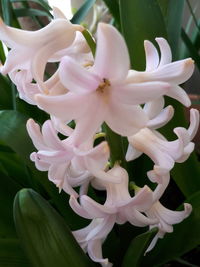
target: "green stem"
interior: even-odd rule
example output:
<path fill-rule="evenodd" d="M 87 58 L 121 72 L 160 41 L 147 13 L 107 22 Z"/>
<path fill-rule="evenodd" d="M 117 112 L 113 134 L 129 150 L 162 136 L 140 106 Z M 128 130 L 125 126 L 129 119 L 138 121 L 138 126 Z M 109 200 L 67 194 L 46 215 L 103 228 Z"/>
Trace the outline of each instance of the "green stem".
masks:
<path fill-rule="evenodd" d="M 94 56 L 95 56 L 96 46 L 96 44 L 92 36 L 89 32 L 89 31 L 85 29 L 86 30 L 82 31 L 82 33 L 86 41 L 90 48 L 93 55 Z"/>
<path fill-rule="evenodd" d="M 103 130 L 105 131 L 106 135 L 106 141 L 108 142 L 110 149 L 110 159 L 111 167 L 113 167 L 115 163 L 119 163 L 123 168 L 127 169 L 127 164 L 125 158 L 125 142 L 124 138 L 114 132 L 110 129 L 106 123 L 104 123 L 103 126 Z"/>

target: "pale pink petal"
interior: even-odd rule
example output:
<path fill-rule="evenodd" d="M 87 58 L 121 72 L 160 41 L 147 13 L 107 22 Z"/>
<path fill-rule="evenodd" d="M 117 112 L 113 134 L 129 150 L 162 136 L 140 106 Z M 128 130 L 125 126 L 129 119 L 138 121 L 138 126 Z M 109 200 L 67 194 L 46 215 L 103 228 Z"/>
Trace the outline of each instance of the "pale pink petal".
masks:
<path fill-rule="evenodd" d="M 192 140 L 196 134 L 199 127 L 199 111 L 195 109 L 191 109 L 190 112 L 190 125 L 188 129 L 188 132 L 190 136 L 190 140 Z"/>
<path fill-rule="evenodd" d="M 147 116 L 140 106 L 122 104 L 117 100 L 112 99 L 109 104 L 108 111 L 108 113 L 105 119 L 106 122 L 111 129 L 117 133 L 123 136 L 129 136 L 136 133 L 137 132 L 142 128 L 146 126 L 147 120 Z"/>
<path fill-rule="evenodd" d="M 80 106 L 82 106 L 82 112 L 81 117 L 77 118 L 76 121 L 76 126 L 74 131 L 70 138 L 71 138 L 76 146 L 78 146 L 85 142 L 89 140 L 98 132 L 99 128 L 105 119 L 107 110 L 106 104 L 101 100 L 95 92 L 91 94 L 90 94 L 85 102 L 85 105 L 83 104 L 84 102 L 80 103 Z"/>
<path fill-rule="evenodd" d="M 185 91 L 179 86 L 175 85 L 172 85 L 170 89 L 167 91 L 166 95 L 175 99 L 184 105 L 184 106 L 189 107 L 191 105 L 191 101 L 189 97 Z"/>
<path fill-rule="evenodd" d="M 190 78 L 193 73 L 194 69 L 194 62 L 191 58 L 187 58 L 189 59 L 186 59 L 174 62 L 160 67 L 156 70 L 153 71 L 148 74 L 149 73 L 143 73 L 144 77 L 146 76 L 146 79 L 150 81 L 158 80 L 176 84 L 181 84 L 183 83 Z"/>
<path fill-rule="evenodd" d="M 167 64 L 171 63 L 172 59 L 172 55 L 170 47 L 166 39 L 162 38 L 157 38 L 155 39 L 158 44 L 160 49 L 161 55 L 159 66 L 159 67 Z"/>
<path fill-rule="evenodd" d="M 104 259 L 102 255 L 102 241 L 100 239 L 96 239 L 91 241 L 88 243 L 88 251 L 87 251 L 90 258 L 95 262 L 96 262 L 100 263 L 102 267 L 111 267 L 112 265 L 113 264 L 109 263 L 108 258 Z"/>
<path fill-rule="evenodd" d="M 157 68 L 159 63 L 159 56 L 156 48 L 155 47 L 150 41 L 146 40 L 144 42 L 145 53 L 146 55 L 146 71 L 151 71 Z"/>
<path fill-rule="evenodd" d="M 68 182 L 68 178 L 66 174 L 67 168 L 68 168 L 68 164 L 66 162 L 63 164 L 53 164 L 50 166 L 48 174 L 49 180 L 53 182 L 59 189 L 60 192 L 62 189 L 68 194 L 74 197 L 78 197 L 78 195 L 76 192 Z"/>
<path fill-rule="evenodd" d="M 36 123 L 35 123 L 33 119 L 29 119 L 27 122 L 26 126 L 27 128 L 28 133 L 31 138 L 34 145 L 38 150 L 46 150 L 46 148 L 47 148 L 44 140 L 40 130 L 40 126 Z"/>
<path fill-rule="evenodd" d="M 59 71 L 60 79 L 64 86 L 70 90 L 71 92 L 82 93 L 95 91 L 98 87 L 101 82 L 102 82 L 100 78 L 98 76 L 84 68 L 75 62 L 72 58 L 68 57 L 64 57 L 61 62 L 60 64 Z"/>
<path fill-rule="evenodd" d="M 135 83 L 130 83 L 125 85 L 113 87 L 111 91 L 111 97 L 112 97 L 124 104 L 136 105 L 143 104 L 150 101 L 155 100 L 159 98 L 163 95 L 167 94 L 168 90 L 170 89 L 170 85 L 168 83 L 156 81 L 155 82 Z"/>
<path fill-rule="evenodd" d="M 152 192 L 149 187 L 145 185 L 144 187 L 140 189 L 140 190 L 134 197 L 129 200 L 129 202 L 125 204 L 126 208 L 131 208 L 131 207 L 135 208 L 140 211 L 144 211 L 148 209 L 149 209 L 153 202 L 153 196 Z"/>
<path fill-rule="evenodd" d="M 148 127 L 152 129 L 156 129 L 160 128 L 168 123 L 172 118 L 174 114 L 174 108 L 171 106 L 169 106 L 165 108 L 160 112 L 160 114 L 153 119 L 149 120 L 149 122 L 147 124 Z"/>
<path fill-rule="evenodd" d="M 103 23 L 99 23 L 97 31 L 97 48 L 95 57 L 95 61 L 93 71 L 99 75 L 100 77 L 108 79 L 112 82 L 121 81 L 127 76 L 129 67 L 129 56 L 127 48 L 124 40 L 120 33 L 112 26 L 108 24 Z"/>
<path fill-rule="evenodd" d="M 109 214 L 113 214 L 117 212 L 117 208 L 115 206 L 111 207 L 104 205 L 102 205 L 98 203 L 87 196 L 85 195 L 83 196 L 81 196 L 80 201 L 83 208 L 92 216 L 94 216 L 94 218 L 102 218 L 108 215 Z"/>
<path fill-rule="evenodd" d="M 63 12 L 58 8 L 54 6 L 51 8 L 53 9 L 53 13 L 54 19 L 63 18 L 63 19 L 67 19 Z"/>
<path fill-rule="evenodd" d="M 142 154 L 143 153 L 137 150 L 131 145 L 129 143 L 128 148 L 126 154 L 126 161 L 130 161 L 135 159 L 141 156 Z"/>
<path fill-rule="evenodd" d="M 189 216 L 192 210 L 192 206 L 190 204 L 186 203 L 184 205 L 184 210 L 182 211 L 173 211 L 166 208 L 158 202 L 157 204 L 156 202 L 156 209 L 162 221 L 163 219 L 167 224 L 171 224 L 170 225 L 179 223 Z"/>
<path fill-rule="evenodd" d="M 159 237 L 157 233 L 153 239 L 145 252 L 144 256 L 145 255 L 147 255 L 145 254 L 152 250 L 155 246 L 157 242 Z"/>
<path fill-rule="evenodd" d="M 158 220 L 154 218 L 152 219 L 147 217 L 135 209 L 130 209 L 126 212 L 127 218 L 127 219 L 132 225 L 142 227 L 149 225 L 150 225 L 154 224 L 158 222 Z"/>
<path fill-rule="evenodd" d="M 39 160 L 36 152 L 34 152 L 30 154 L 30 159 L 34 162 L 37 169 L 41 171 L 48 171 L 50 164 L 46 162 Z"/>
<path fill-rule="evenodd" d="M 89 94 L 82 95 L 78 95 L 68 92 L 70 93 L 68 93 L 64 95 L 54 96 L 40 95 L 40 94 L 35 97 L 37 105 L 42 109 L 54 116 L 59 117 L 59 119 L 65 120 L 66 121 L 75 119 L 81 116 L 88 107 L 83 103 L 88 103 L 88 98 L 90 98 Z"/>
<path fill-rule="evenodd" d="M 74 210 L 75 214 L 76 213 L 80 216 L 87 219 L 93 219 L 93 216 L 92 216 L 78 203 L 77 199 L 73 196 L 71 196 L 69 202 L 70 207 Z"/>
<path fill-rule="evenodd" d="M 193 142 L 191 142 L 184 148 L 183 155 L 177 159 L 176 158 L 176 162 L 181 163 L 185 162 L 189 157 L 192 152 L 194 151 L 195 145 Z"/>
<path fill-rule="evenodd" d="M 45 143 L 47 146 L 48 147 L 57 150 L 63 150 L 64 148 L 62 144 L 60 139 L 58 138 L 57 133 L 53 127 L 51 120 L 46 120 L 42 127 L 42 134 L 45 141 Z"/>
<path fill-rule="evenodd" d="M 70 150 L 68 151 L 44 151 L 40 150 L 37 154 L 39 160 L 46 162 L 50 164 L 62 163 L 66 162 L 67 163 L 72 158 L 73 154 Z"/>
<path fill-rule="evenodd" d="M 86 239 L 88 241 L 96 239 L 102 238 L 104 239 L 112 229 L 116 219 L 116 216 L 114 215 L 110 215 L 105 217 L 104 217 L 102 221 L 100 218 L 100 220 L 96 227 L 91 230 L 87 236 Z"/>
<path fill-rule="evenodd" d="M 157 99 L 150 102 L 145 103 L 144 107 L 143 108 L 143 109 L 148 116 L 148 117 L 150 120 L 154 118 L 158 115 L 159 115 L 162 110 L 163 109 L 165 104 L 164 97 L 161 97 Z"/>

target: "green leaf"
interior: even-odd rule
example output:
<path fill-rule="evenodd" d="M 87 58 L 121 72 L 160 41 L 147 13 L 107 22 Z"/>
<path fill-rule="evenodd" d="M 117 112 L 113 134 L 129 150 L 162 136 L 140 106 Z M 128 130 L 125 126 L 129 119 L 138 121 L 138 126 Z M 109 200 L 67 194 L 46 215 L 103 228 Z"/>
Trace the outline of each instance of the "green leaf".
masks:
<path fill-rule="evenodd" d="M 184 30 L 183 28 L 181 34 L 181 35 L 185 45 L 187 48 L 190 54 L 190 58 L 191 56 L 195 61 L 196 65 L 200 71 L 200 56 L 197 49 L 196 50 L 195 46 L 190 39 L 187 34 Z"/>
<path fill-rule="evenodd" d="M 3 267 L 30 267 L 30 264 L 23 250 L 21 249 L 19 240 L 17 239 L 0 239 L 0 266 Z"/>
<path fill-rule="evenodd" d="M 33 188 L 43 192 L 45 190 L 48 195 L 53 203 L 65 219 L 70 226 L 76 228 L 85 226 L 85 220 L 81 218 L 73 212 L 71 208 L 66 204 L 68 201 L 68 196 L 64 193 L 59 194 L 58 190 L 53 183 L 49 181 L 46 173 L 37 170 L 34 165 L 30 158 L 30 153 L 36 150 L 33 145 L 31 140 L 26 130 L 26 122 L 28 117 L 16 111 L 10 110 L 5 111 L 0 111 L 0 144 L 6 145 L 16 152 L 19 157 L 23 159 L 25 164 L 30 168 L 31 172 L 30 174 L 31 176 Z"/>
<path fill-rule="evenodd" d="M 82 33 L 87 42 L 87 43 L 89 46 L 93 55 L 94 56 L 95 56 L 96 46 L 96 44 L 89 31 L 85 29 L 86 30 L 82 31 Z"/>
<path fill-rule="evenodd" d="M 119 4 L 117 0 L 103 0 L 108 8 L 109 8 L 109 10 L 112 15 L 117 23 L 118 24 L 120 24 L 120 17 Z"/>
<path fill-rule="evenodd" d="M 157 0 L 160 6 L 165 22 L 168 36 L 168 40 L 171 48 L 172 50 L 173 58 L 175 59 L 179 58 L 179 44 L 181 32 L 182 19 L 184 6 L 184 0 L 175 0 L 177 1 L 171 0 Z"/>
<path fill-rule="evenodd" d="M 1 0 L 1 7 L 2 11 L 3 19 L 7 25 L 11 25 L 12 17 L 12 12 L 11 5 L 10 1 L 6 0 Z"/>
<path fill-rule="evenodd" d="M 29 2 L 34 2 L 38 4 L 47 10 L 51 10 L 52 9 L 45 0 L 29 0 Z M 27 2 L 27 0 L 10 0 L 10 2 Z"/>
<path fill-rule="evenodd" d="M 169 261 L 177 258 L 181 256 L 185 253 L 191 250 L 200 244 L 200 229 L 199 225 L 200 219 L 200 191 L 190 197 L 186 202 L 191 203 L 193 207 L 193 211 L 191 215 L 181 223 L 174 226 L 174 230 L 173 233 L 167 234 L 165 236 L 162 240 L 159 240 L 155 248 L 149 253 L 147 255 L 142 262 L 142 267 L 155 266 L 163 266 L 163 264 Z"/>
<path fill-rule="evenodd" d="M 16 111 L 11 110 L 8 110 L 4 111 L 0 111 L 0 140 L 10 147 L 16 152 L 24 159 L 28 162 L 30 161 L 29 156 L 31 151 L 35 151 L 33 146 L 30 138 L 29 138 L 25 128 L 25 122 L 27 121 L 27 117 L 20 113 Z"/>
<path fill-rule="evenodd" d="M 62 217 L 37 193 L 30 189 L 23 189 L 16 196 L 14 204 L 14 216 L 17 232 L 20 238 L 24 248 L 33 266 L 48 267 L 53 267 L 57 266 L 62 267 L 71 266 L 76 267 L 86 267 L 93 266 L 92 262 L 87 257 L 77 243 Z"/>
<path fill-rule="evenodd" d="M 16 238 L 16 233 L 13 220 L 12 211 L 13 201 L 16 194 L 21 188 L 21 186 L 11 179 L 4 172 L 3 174 L 0 170 L 0 212 L 1 216 L 0 225 L 0 238 Z"/>
<path fill-rule="evenodd" d="M 72 23 L 75 24 L 80 24 L 84 19 L 87 15 L 90 10 L 94 4 L 95 4 L 96 0 L 86 0 L 85 2 L 80 8 L 74 15 L 71 20 Z"/>
<path fill-rule="evenodd" d="M 16 8 L 15 10 L 14 8 L 14 13 L 16 16 L 17 17 L 22 17 L 31 16 L 29 17 L 36 16 L 43 16 L 52 17 L 52 16 L 49 12 L 36 9 L 28 8 Z"/>
<path fill-rule="evenodd" d="M 120 11 L 122 27 L 122 32 L 125 38 L 129 51 L 131 62 L 132 67 L 138 70 L 143 70 L 145 65 L 144 40 L 149 40 L 155 43 L 155 37 L 167 37 L 167 35 L 164 20 L 159 6 L 156 0 L 131 0 L 133 1 L 127 0 L 120 0 Z"/>
<path fill-rule="evenodd" d="M 125 267 L 129 266 L 134 267 L 141 266 L 140 263 L 143 257 L 146 250 L 150 244 L 152 240 L 158 231 L 157 228 L 153 228 L 152 230 L 144 233 L 135 237 L 131 243 L 125 255 L 122 266 Z"/>
<path fill-rule="evenodd" d="M 12 109 L 13 104 L 12 101 L 12 88 L 11 84 L 7 78 L 8 77 L 5 77 L 0 74 L 0 96 L 1 94 L 0 103 L 0 107 L 1 111 L 3 109 Z"/>
<path fill-rule="evenodd" d="M 6 56 L 5 58 L 5 55 L 2 42 L 0 40 L 0 60 L 3 65 L 5 61 Z"/>

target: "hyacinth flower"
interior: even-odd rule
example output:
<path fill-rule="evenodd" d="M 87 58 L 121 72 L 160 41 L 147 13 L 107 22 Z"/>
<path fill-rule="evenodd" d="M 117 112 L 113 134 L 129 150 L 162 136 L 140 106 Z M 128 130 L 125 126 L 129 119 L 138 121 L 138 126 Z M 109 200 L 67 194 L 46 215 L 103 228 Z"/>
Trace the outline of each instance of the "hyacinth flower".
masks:
<path fill-rule="evenodd" d="M 75 237 L 81 246 L 89 255 L 94 261 L 101 263 L 102 266 L 110 266 L 108 260 L 102 258 L 102 244 L 110 231 L 112 230 L 114 223 L 123 224 L 127 221 L 136 226 L 144 226 L 158 223 L 157 218 L 150 219 L 143 215 L 143 212 L 147 211 L 153 204 L 153 194 L 150 189 L 146 186 L 137 193 L 135 197 L 131 197 L 128 191 L 128 174 L 124 169 L 117 165 L 107 172 L 113 176 L 121 177 L 121 183 L 116 184 L 104 181 L 103 183 L 99 180 L 101 184 L 106 188 L 107 196 L 104 206 L 96 202 L 89 197 L 85 195 L 80 196 L 80 205 L 77 200 L 77 199 L 71 196 L 70 201 L 70 205 L 74 211 L 82 217 L 93 220 L 91 222 L 87 227 L 73 232 Z"/>
<path fill-rule="evenodd" d="M 172 118 L 174 114 L 174 108 L 170 105 L 166 107 L 164 107 L 165 102 L 163 97 L 161 97 L 153 101 L 149 102 L 146 103 L 143 108 L 144 111 L 147 115 L 148 119 L 147 126 L 149 129 L 154 130 L 152 131 L 158 135 L 159 135 L 158 130 L 157 132 L 153 131 L 156 130 L 162 127 L 168 123 Z M 126 161 L 130 161 L 137 158 L 141 155 L 142 155 L 142 152 L 136 149 L 133 144 L 129 143 L 128 148 L 126 154 Z"/>
<path fill-rule="evenodd" d="M 19 93 L 19 97 L 29 103 L 29 104 L 36 105 L 35 99 L 35 95 L 41 93 L 52 95 L 59 95 L 67 93 L 68 89 L 61 83 L 60 78 L 57 71 L 48 79 L 44 82 L 42 92 L 37 83 L 32 82 L 33 78 L 31 72 L 23 69 L 19 71 L 13 71 L 9 73 L 9 76 L 16 86 Z M 84 66 L 91 65 L 93 58 L 91 54 L 90 50 L 85 40 L 80 33 L 81 32 L 76 32 L 76 38 L 70 46 L 65 49 L 59 51 L 52 56 L 47 62 L 56 62 L 60 61 L 62 57 L 67 55 L 71 57 L 75 60 L 80 64 Z"/>
<path fill-rule="evenodd" d="M 178 127 L 174 129 L 174 133 L 177 135 L 178 139 L 174 141 L 168 141 L 160 134 L 147 128 L 142 129 L 136 134 L 128 138 L 130 144 L 138 151 L 144 153 L 150 157 L 156 165 L 165 168 L 169 171 L 173 168 L 175 162 L 179 162 L 179 163 L 183 162 L 187 159 L 194 149 L 194 143 L 191 141 L 195 135 L 198 129 L 199 125 L 199 112 L 194 109 L 190 109 L 190 125 L 187 130 L 182 127 Z M 141 154 L 139 153 L 132 153 L 132 156 L 137 157 Z M 130 160 L 130 154 L 129 157 Z"/>
<path fill-rule="evenodd" d="M 41 133 L 39 125 L 31 119 L 27 121 L 27 129 L 35 147 L 38 149 L 38 152 L 33 152 L 30 156 L 31 160 L 34 161 L 37 168 L 42 171 L 48 171 L 49 180 L 53 182 L 60 190 L 63 189 L 67 193 L 76 197 L 79 196 L 73 188 L 84 184 L 88 185 L 88 183 L 93 177 L 116 183 L 121 181 L 116 177 L 106 173 L 104 170 L 109 158 L 109 148 L 106 142 L 102 142 L 97 146 L 93 148 L 93 141 L 84 144 L 79 148 L 75 147 L 73 143 L 71 143 L 72 140 L 67 138 L 61 141 L 57 135 L 57 131 L 53 128 L 53 123 L 49 120 L 44 123 L 42 127 L 42 131 Z M 66 131 L 66 135 L 71 133 L 74 131 L 68 126 L 68 134 Z"/>
<path fill-rule="evenodd" d="M 115 222 L 119 224 L 123 224 L 128 221 L 132 224 L 136 226 L 144 226 L 155 223 L 158 221 L 149 219 L 141 213 L 148 209 L 152 205 L 153 201 L 153 195 L 150 189 L 146 186 L 141 189 L 139 193 L 135 197 L 131 197 L 128 188 L 128 175 L 125 169 L 117 165 L 107 172 L 107 174 L 117 178 L 116 179 L 121 182 L 115 183 L 106 181 L 100 182 L 105 188 L 107 195 L 104 205 L 99 204 L 92 199 L 86 195 L 80 196 L 80 205 L 77 200 L 77 199 L 71 196 L 70 201 L 70 205 L 75 212 L 81 216 L 88 219 L 102 218 L 106 218 L 110 216 L 115 216 Z"/>
<path fill-rule="evenodd" d="M 128 73 L 130 63 L 127 48 L 122 37 L 114 27 L 106 24 L 100 23 L 97 30 L 97 48 L 93 66 L 88 69 L 82 67 L 69 57 L 64 57 L 61 61 L 59 69 L 60 80 L 69 91 L 67 94 L 60 96 L 54 96 L 36 95 L 36 102 L 40 108 L 57 117 L 64 121 L 75 119 L 77 124 L 74 135 L 76 135 L 78 144 L 94 134 L 104 121 L 107 123 L 112 130 L 122 135 L 127 136 L 135 133 L 146 125 L 147 120 L 147 116 L 139 105 L 159 97 L 164 94 L 169 88 L 168 83 L 162 82 L 151 82 L 128 84 L 127 86 L 126 80 Z"/>
<path fill-rule="evenodd" d="M 112 265 L 107 258 L 103 258 L 102 251 L 102 245 L 105 239 L 113 227 L 115 222 L 115 217 L 114 215 L 106 218 L 99 218 L 93 219 L 89 225 L 79 230 L 74 231 L 72 232 L 77 241 L 82 248 L 89 256 L 94 262 L 96 262 L 100 263 L 102 267 L 111 267 Z"/>
<path fill-rule="evenodd" d="M 135 82 L 156 81 L 168 82 L 170 85 L 170 90 L 167 91 L 165 95 L 169 96 L 177 100 L 187 107 L 191 105 L 191 102 L 186 92 L 178 85 L 183 83 L 189 79 L 193 73 L 194 69 L 194 61 L 190 58 L 173 62 L 172 62 L 172 57 L 171 50 L 167 41 L 163 38 L 156 38 L 156 41 L 160 49 L 161 56 L 160 58 L 156 48 L 150 41 L 146 40 L 144 43 L 146 58 L 146 70 L 139 72 L 134 70 L 130 70 L 128 75 L 127 82 L 131 83 Z"/>
<path fill-rule="evenodd" d="M 18 29 L 13 28 L 6 25 L 0 19 L 0 39 L 11 49 L 8 53 L 5 64 L 1 68 L 1 73 L 5 75 L 20 70 L 27 70 L 27 77 L 30 77 L 36 81 L 40 84 L 43 80 L 44 71 L 47 62 L 55 53 L 68 47 L 72 44 L 74 40 L 76 35 L 76 31 L 82 31 L 83 27 L 79 25 L 74 25 L 70 23 L 67 19 L 61 18 L 56 18 L 50 22 L 47 26 L 39 30 L 35 31 L 29 31 Z M 58 12 L 56 8 L 54 8 L 55 13 Z"/>

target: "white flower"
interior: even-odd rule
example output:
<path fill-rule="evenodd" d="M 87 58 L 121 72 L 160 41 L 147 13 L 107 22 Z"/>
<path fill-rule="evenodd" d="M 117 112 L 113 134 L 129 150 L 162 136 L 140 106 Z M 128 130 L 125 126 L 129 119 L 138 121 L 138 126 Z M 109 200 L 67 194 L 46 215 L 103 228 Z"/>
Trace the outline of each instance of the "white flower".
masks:
<path fill-rule="evenodd" d="M 117 165 L 107 172 L 107 175 L 111 175 L 111 177 L 115 177 L 120 182 L 116 183 L 110 182 L 104 180 L 103 183 L 101 181 L 101 185 L 105 187 L 107 195 L 104 205 L 98 203 L 86 195 L 82 195 L 80 198 L 80 205 L 77 200 L 77 199 L 71 196 L 70 201 L 70 205 L 75 212 L 81 216 L 88 219 L 102 218 L 106 218 L 115 215 L 115 222 L 119 224 L 123 224 L 127 221 L 136 226 L 144 226 L 156 223 L 158 221 L 149 219 L 141 213 L 148 209 L 152 205 L 153 201 L 153 195 L 150 189 L 145 185 L 135 197 L 131 197 L 128 191 L 128 175 L 125 169 L 124 169 Z"/>
<path fill-rule="evenodd" d="M 65 87 L 70 91 L 66 94 L 61 96 L 50 96 L 40 95 L 36 96 L 36 100 L 40 108 L 57 117 L 64 121 L 75 119 L 77 123 L 75 134 L 78 130 L 79 143 L 93 136 L 104 120 L 112 130 L 122 135 L 127 136 L 135 133 L 141 128 L 145 127 L 147 121 L 147 117 L 145 113 L 139 105 L 148 101 L 158 98 L 166 92 L 169 87 L 168 83 L 160 82 L 131 83 L 127 84 L 126 80 L 129 68 L 129 57 L 126 45 L 122 37 L 114 27 L 106 24 L 100 23 L 97 32 L 97 47 L 94 65 L 88 69 L 83 68 L 69 57 L 63 58 L 60 65 L 59 72 L 61 81 Z M 80 132 L 82 132 L 82 137 L 80 140 Z"/>
<path fill-rule="evenodd" d="M 95 262 L 101 263 L 102 267 L 111 267 L 112 265 L 108 260 L 108 259 L 103 258 L 102 253 L 102 245 L 105 239 L 109 233 L 112 229 L 115 222 L 115 216 L 110 216 L 110 217 L 98 219 L 93 219 L 90 224 L 86 227 L 82 229 L 75 231 L 72 232 L 77 241 L 84 251 L 88 253 L 89 257 Z"/>
<path fill-rule="evenodd" d="M 173 62 L 171 62 L 172 58 L 171 51 L 169 46 L 167 42 L 164 38 L 155 38 L 159 46 L 161 54 L 160 58 L 157 50 L 155 46 L 151 42 L 147 41 L 144 42 L 145 51 L 146 55 L 146 70 L 140 72 L 132 70 L 129 71 L 129 75 L 126 81 L 131 83 L 136 82 L 134 83 L 149 81 L 158 81 L 167 82 L 171 85 L 169 90 L 165 94 L 177 100 L 186 106 L 190 106 L 191 102 L 188 96 L 185 92 L 179 85 L 183 83 L 188 80 L 191 76 L 194 70 L 194 61 L 190 58 Z"/>
<path fill-rule="evenodd" d="M 191 141 L 195 135 L 199 126 L 199 114 L 198 110 L 192 109 L 190 111 L 190 125 L 187 130 L 182 127 L 178 127 L 174 129 L 174 133 L 177 135 L 178 139 L 174 141 L 167 141 L 162 135 L 155 131 L 145 128 L 141 130 L 136 134 L 128 138 L 130 143 L 138 152 L 132 153 L 132 159 L 137 157 L 141 154 L 139 152 L 145 153 L 147 155 L 152 159 L 155 164 L 166 169 L 167 171 L 171 170 L 176 162 L 182 163 L 187 159 L 194 148 L 194 143 Z M 129 153 L 129 160 L 130 158 L 130 151 Z"/>
<path fill-rule="evenodd" d="M 107 180 L 111 179 L 114 183 L 119 181 L 115 176 L 109 175 L 104 171 L 109 157 L 109 149 L 107 143 L 103 142 L 97 146 L 93 148 L 93 141 L 83 144 L 79 148 L 74 146 L 72 139 L 68 138 L 61 140 L 59 139 L 51 121 L 49 120 L 44 123 L 42 127 L 42 134 L 39 125 L 31 119 L 27 123 L 27 129 L 35 147 L 39 150 L 31 154 L 31 160 L 35 162 L 37 169 L 44 171 L 48 171 L 49 180 L 53 182 L 58 186 L 60 190 L 63 189 L 67 193 L 76 197 L 79 195 L 76 192 L 72 187 L 83 186 L 87 187 L 89 182 L 94 176 L 100 179 Z M 73 131 L 71 128 L 66 126 L 65 132 L 67 128 L 69 136 Z"/>
<path fill-rule="evenodd" d="M 1 68 L 1 73 L 4 74 L 11 73 L 14 71 L 25 70 L 31 73 L 29 76 L 27 73 L 27 76 L 33 78 L 39 84 L 43 81 L 43 77 L 46 64 L 49 59 L 57 52 L 70 46 L 74 40 L 76 35 L 76 31 L 82 31 L 83 27 L 79 25 L 74 25 L 70 23 L 71 22 L 64 18 L 56 18 L 50 22 L 47 26 L 39 30 L 35 31 L 27 31 L 10 27 L 4 24 L 2 20 L 0 20 L 0 39 L 11 49 L 8 54 L 5 64 Z M 59 13 L 55 7 L 55 13 Z"/>

